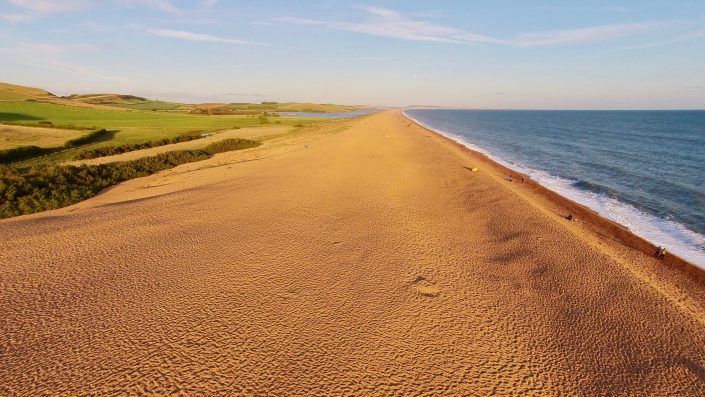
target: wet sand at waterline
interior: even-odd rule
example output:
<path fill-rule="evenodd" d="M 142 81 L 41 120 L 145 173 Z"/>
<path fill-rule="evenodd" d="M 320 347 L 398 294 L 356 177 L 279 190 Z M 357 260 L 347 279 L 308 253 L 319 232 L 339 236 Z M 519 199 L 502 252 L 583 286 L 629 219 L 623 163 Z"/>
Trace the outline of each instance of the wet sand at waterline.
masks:
<path fill-rule="evenodd" d="M 705 283 L 702 272 L 676 260 L 656 261 L 637 238 L 531 183 L 507 182 L 504 170 L 487 159 L 407 121 L 399 113 L 390 111 L 267 142 L 259 148 L 229 153 L 119 185 L 90 200 L 65 209 L 0 221 L 0 395 L 340 395 L 705 395 Z M 578 215 L 578 222 L 568 222 L 561 216 L 568 210 Z"/>

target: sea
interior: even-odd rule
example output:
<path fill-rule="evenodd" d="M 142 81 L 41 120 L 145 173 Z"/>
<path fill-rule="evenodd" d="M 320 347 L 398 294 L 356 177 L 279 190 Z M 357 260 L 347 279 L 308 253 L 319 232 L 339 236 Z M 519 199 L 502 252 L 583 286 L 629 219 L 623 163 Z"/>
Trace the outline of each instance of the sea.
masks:
<path fill-rule="evenodd" d="M 605 217 L 626 227 L 632 232 L 700 267 L 705 269 L 705 110 L 663 111 L 564 111 L 518 110 L 407 109 L 404 114 L 420 124 L 484 154 L 503 165 L 527 175 L 547 188 L 588 207 Z"/>

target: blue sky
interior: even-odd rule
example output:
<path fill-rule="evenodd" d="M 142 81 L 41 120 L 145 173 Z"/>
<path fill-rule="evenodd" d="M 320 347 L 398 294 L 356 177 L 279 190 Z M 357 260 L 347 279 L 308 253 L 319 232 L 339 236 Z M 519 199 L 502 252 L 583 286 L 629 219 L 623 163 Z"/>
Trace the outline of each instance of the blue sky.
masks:
<path fill-rule="evenodd" d="M 397 1 L 353 2 L 334 1 L 116 0 L 0 0 L 0 81 L 39 86 L 58 94 L 100 92 L 130 93 L 156 98 L 194 102 L 308 101 L 403 106 L 412 104 L 493 108 L 645 109 L 705 108 L 705 1 L 568 1 Z"/>

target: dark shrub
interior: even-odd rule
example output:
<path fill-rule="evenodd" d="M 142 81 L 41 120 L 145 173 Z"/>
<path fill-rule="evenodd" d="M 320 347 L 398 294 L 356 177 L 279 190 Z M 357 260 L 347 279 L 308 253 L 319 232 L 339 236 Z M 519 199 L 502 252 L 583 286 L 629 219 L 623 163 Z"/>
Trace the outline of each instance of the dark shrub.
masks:
<path fill-rule="evenodd" d="M 57 148 L 43 148 L 35 146 L 24 146 L 10 149 L 0 150 L 0 164 L 8 164 L 19 161 L 43 155 L 49 154 L 58 150 Z"/>
<path fill-rule="evenodd" d="M 252 140 L 235 138 L 236 139 L 229 139 L 216 142 L 210 144 L 203 149 L 206 153 L 210 154 L 214 154 L 223 152 L 246 149 L 256 147 L 262 144 L 261 142 Z"/>
<path fill-rule="evenodd" d="M 211 144 L 203 150 L 188 150 L 163 153 L 158 155 L 120 163 L 84 166 L 64 166 L 58 165 L 33 167 L 23 172 L 11 167 L 0 165 L 0 218 L 4 218 L 64 207 L 94 196 L 102 189 L 125 180 L 145 176 L 183 164 L 207 159 L 213 154 L 233 150 L 244 149 L 260 145 L 260 142 L 243 139 L 231 139 Z"/>
<path fill-rule="evenodd" d="M 99 141 L 103 139 L 111 136 L 111 133 L 104 129 L 93 131 L 81 137 L 75 139 L 69 140 L 64 144 L 65 147 L 70 148 L 80 146 Z"/>
<path fill-rule="evenodd" d="M 182 135 L 172 138 L 168 138 L 137 144 L 126 144 L 118 146 L 108 146 L 92 149 L 85 150 L 77 154 L 74 158 L 77 159 L 88 159 L 108 156 L 120 154 L 132 151 L 144 149 L 189 141 L 202 138 L 200 135 Z"/>

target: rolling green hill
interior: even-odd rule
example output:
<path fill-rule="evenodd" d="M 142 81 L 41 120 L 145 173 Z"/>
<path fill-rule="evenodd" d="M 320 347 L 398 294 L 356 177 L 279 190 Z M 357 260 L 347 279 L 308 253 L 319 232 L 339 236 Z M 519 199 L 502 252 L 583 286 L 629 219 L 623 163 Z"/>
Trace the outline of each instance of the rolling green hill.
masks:
<path fill-rule="evenodd" d="M 0 101 L 20 101 L 41 99 L 54 97 L 54 95 L 44 90 L 37 88 L 16 85 L 0 82 Z"/>
<path fill-rule="evenodd" d="M 150 100 L 133 95 L 111 94 L 89 94 L 58 97 L 42 89 L 0 83 L 0 122 L 26 128 L 6 128 L 0 132 L 4 147 L 17 147 L 26 145 L 31 141 L 33 145 L 46 146 L 59 131 L 45 134 L 38 128 L 62 128 L 70 130 L 76 128 L 95 130 L 104 129 L 110 131 L 110 137 L 90 146 L 98 147 L 141 143 L 200 132 L 215 132 L 229 129 L 270 125 L 295 126 L 316 124 L 324 120 L 319 118 L 280 116 L 272 113 L 281 112 L 342 112 L 360 109 L 356 106 L 324 104 L 266 102 L 255 104 L 183 104 Z M 62 157 L 54 160 L 69 158 L 73 153 L 62 153 Z M 22 136 L 24 130 L 35 135 L 31 138 Z"/>

